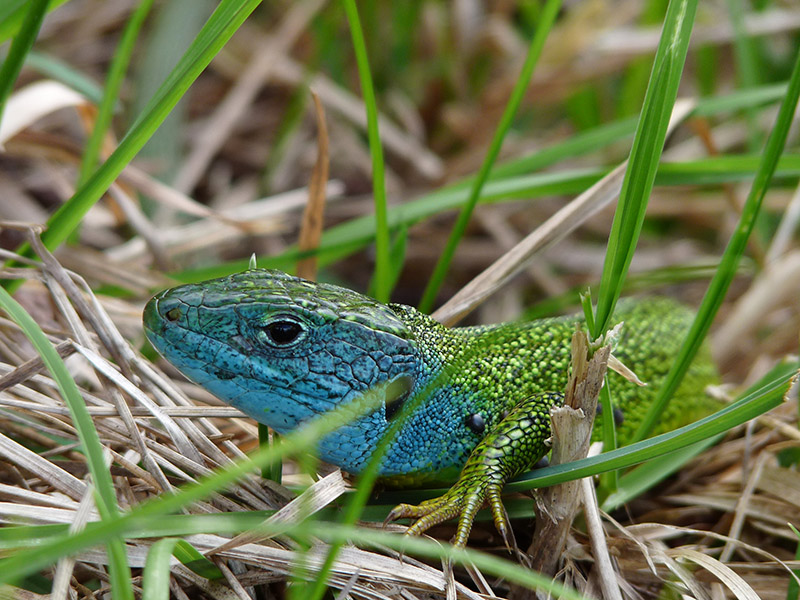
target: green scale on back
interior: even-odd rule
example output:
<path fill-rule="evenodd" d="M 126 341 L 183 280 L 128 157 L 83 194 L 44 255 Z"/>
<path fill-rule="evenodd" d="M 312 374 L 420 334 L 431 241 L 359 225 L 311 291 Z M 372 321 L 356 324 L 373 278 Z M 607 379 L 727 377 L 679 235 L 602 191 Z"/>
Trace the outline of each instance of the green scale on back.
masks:
<path fill-rule="evenodd" d="M 456 479 L 463 466 L 461 478 L 448 495 L 417 507 L 400 506 L 389 517 L 423 516 L 410 531 L 415 534 L 451 516 L 462 514 L 457 542 L 465 543 L 474 513 L 488 499 L 498 521 L 499 492 L 506 480 L 525 470 L 547 452 L 545 441 L 550 435 L 549 408 L 562 401 L 570 360 L 570 342 L 578 316 L 492 326 L 448 328 L 408 306 L 382 304 L 345 288 L 308 282 L 277 271 L 254 269 L 228 277 L 166 290 L 149 302 L 144 315 L 146 334 L 158 351 L 192 380 L 259 421 L 283 433 L 362 395 L 366 390 L 385 382 L 399 382 L 401 390 L 375 411 L 344 426 L 319 441 L 320 457 L 356 474 L 365 467 L 377 443 L 407 402 L 411 410 L 383 459 L 380 474 L 389 484 L 406 485 Z M 621 302 L 614 319 L 626 321 L 614 354 L 649 385 L 641 388 L 612 373 L 609 378 L 622 445 L 642 420 L 691 323 L 692 314 L 676 302 L 662 298 Z M 706 347 L 694 363 L 663 416 L 658 432 L 673 429 L 710 413 L 715 404 L 702 392 L 717 376 Z"/>

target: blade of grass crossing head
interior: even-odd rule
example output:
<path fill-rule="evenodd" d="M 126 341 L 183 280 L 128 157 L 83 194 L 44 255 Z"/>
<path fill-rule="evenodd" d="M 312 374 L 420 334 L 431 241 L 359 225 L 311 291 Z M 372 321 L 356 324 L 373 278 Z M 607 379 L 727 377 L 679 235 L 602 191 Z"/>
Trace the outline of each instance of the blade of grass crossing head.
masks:
<path fill-rule="evenodd" d="M 378 110 L 369 65 L 364 37 L 355 0 L 344 0 L 343 4 L 350 28 L 363 96 L 367 114 L 368 135 L 372 164 L 373 188 L 376 228 L 375 240 L 376 244 L 375 297 L 379 302 L 388 302 L 391 291 L 390 252 L 390 244 L 387 211 L 384 161 L 378 126 Z"/>
<path fill-rule="evenodd" d="M 649 197 L 651 193 L 671 114 L 674 105 L 687 51 L 697 5 L 696 0 L 670 0 L 662 31 L 631 152 L 611 230 L 598 296 L 597 309 L 592 337 L 596 339 L 607 329 L 615 306 L 623 287 L 625 278 L 639 237 Z"/>
<path fill-rule="evenodd" d="M 789 83 L 773 128 L 768 139 L 754 180 L 738 222 L 696 315 L 689 332 L 660 389 L 655 401 L 650 407 L 634 437 L 634 442 L 643 439 L 653 430 L 669 400 L 677 389 L 703 341 L 734 277 L 759 213 L 763 199 L 784 147 L 800 94 L 800 54 L 796 59 Z"/>
<path fill-rule="evenodd" d="M 377 479 L 380 465 L 386 452 L 406 421 L 419 404 L 427 397 L 437 382 L 437 377 L 414 399 L 404 403 L 390 425 L 382 435 L 368 461 L 366 466 L 359 475 L 354 493 L 350 498 L 340 521 L 346 525 L 353 525 L 359 517 L 367 501 Z M 333 543 L 329 548 L 322 566 L 310 592 L 302 594 L 302 598 L 309 600 L 321 600 L 327 588 L 327 581 L 341 547 L 341 543 Z M 395 380 L 386 387 L 387 400 L 391 397 L 397 398 L 407 391 L 408 381 Z"/>
<path fill-rule="evenodd" d="M 372 402 L 368 398 L 355 414 L 349 406 L 341 407 L 286 436 L 284 444 L 278 448 L 260 448 L 246 460 L 242 460 L 184 487 L 177 493 L 157 497 L 107 521 L 87 524 L 86 529 L 71 535 L 49 536 L 34 548 L 27 548 L 0 560 L 0 586 L 15 581 L 52 563 L 60 558 L 103 543 L 112 538 L 146 532 L 149 538 L 158 535 L 153 527 L 158 517 L 169 514 L 224 488 L 232 482 L 268 462 L 312 446 L 320 437 L 358 415 L 375 408 L 381 398 L 377 395 Z M 581 460 L 571 464 L 545 468 L 510 484 L 509 491 L 518 491 L 592 475 L 603 470 L 622 468 L 722 432 L 782 403 L 792 377 L 782 377 L 700 422 L 640 443 L 638 448 L 625 447 L 606 454 Z M 162 523 L 168 528 L 164 535 L 174 535 L 175 518 L 165 518 Z M 316 528 L 315 532 L 325 538 L 328 530 L 342 525 L 331 524 L 325 528 Z M 347 532 L 352 531 L 352 540 L 359 540 L 363 530 L 355 531 L 348 527 Z M 441 556 L 454 552 L 437 544 Z M 606 469 L 598 469 L 597 463 L 609 465 Z M 426 540 L 408 540 L 408 543 L 422 543 Z M 285 524 L 279 524 L 281 534 L 285 531 Z M 635 454 L 644 456 L 635 460 L 630 457 Z M 218 531 L 230 530 L 230 524 Z M 465 551 L 455 553 L 464 557 Z M 394 540 L 403 539 L 391 535 Z"/>
<path fill-rule="evenodd" d="M 560 0 L 549 0 L 542 12 L 540 22 L 532 39 L 526 59 L 495 133 L 479 172 L 471 187 L 470 194 L 463 207 L 451 232 L 446 246 L 423 293 L 419 308 L 422 312 L 430 313 L 439 290 L 443 282 L 455 251 L 466 230 L 469 221 L 500 150 L 504 139 L 511 126 L 513 118 L 525 94 L 545 41 L 552 26 L 561 4 Z"/>
<path fill-rule="evenodd" d="M 172 513 L 225 488 L 253 471 L 290 454 L 294 454 L 314 448 L 321 437 L 382 405 L 385 401 L 386 386 L 380 385 L 367 391 L 347 404 L 340 406 L 309 422 L 303 427 L 283 437 L 281 444 L 261 447 L 245 459 L 233 463 L 194 483 L 184 486 L 180 491 L 173 494 L 165 494 L 139 504 L 126 513 L 113 516 L 98 523 L 91 523 L 81 531 L 52 538 L 34 548 L 25 548 L 0 559 L 0 585 L 19 581 L 26 576 L 48 566 L 61 558 L 144 528 L 155 517 Z M 0 288 L 0 301 L 8 294 Z"/>

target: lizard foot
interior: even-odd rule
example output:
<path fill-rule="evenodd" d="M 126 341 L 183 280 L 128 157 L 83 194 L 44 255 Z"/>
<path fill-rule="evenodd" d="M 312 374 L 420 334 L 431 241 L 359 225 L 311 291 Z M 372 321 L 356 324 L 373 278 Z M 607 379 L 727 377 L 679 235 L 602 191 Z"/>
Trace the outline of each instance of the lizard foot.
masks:
<path fill-rule="evenodd" d="M 418 505 L 401 504 L 394 508 L 387 517 L 385 523 L 402 518 L 413 518 L 418 519 L 406 530 L 405 535 L 419 535 L 434 526 L 458 516 L 457 531 L 453 539 L 453 544 L 461 549 L 465 547 L 477 512 L 488 505 L 491 509 L 496 528 L 501 535 L 510 553 L 515 544 L 505 508 L 502 503 L 500 493 L 504 482 L 493 481 L 485 474 L 473 473 L 468 477 L 466 471 L 454 486 L 445 495 L 422 502 Z"/>
<path fill-rule="evenodd" d="M 407 536 L 420 534 L 431 527 L 454 517 L 458 517 L 458 526 L 453 542 L 456 547 L 465 547 L 476 513 L 485 506 L 490 507 L 496 528 L 501 535 L 510 553 L 516 545 L 506 512 L 501 500 L 501 492 L 506 481 L 528 468 L 547 452 L 545 441 L 550 435 L 549 407 L 562 403 L 563 395 L 559 393 L 544 392 L 530 396 L 513 408 L 475 448 L 463 468 L 458 480 L 445 495 L 415 505 L 401 504 L 394 508 L 387 517 L 386 522 L 402 518 L 413 518 L 417 519 L 406 532 Z"/>

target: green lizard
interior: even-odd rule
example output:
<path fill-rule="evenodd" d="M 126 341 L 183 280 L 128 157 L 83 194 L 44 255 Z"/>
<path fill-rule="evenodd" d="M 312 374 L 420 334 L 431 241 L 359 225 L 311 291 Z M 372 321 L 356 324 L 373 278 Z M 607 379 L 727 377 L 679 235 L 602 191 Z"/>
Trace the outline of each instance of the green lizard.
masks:
<path fill-rule="evenodd" d="M 386 400 L 382 407 L 336 430 L 319 440 L 319 457 L 356 475 L 365 467 L 378 441 L 407 402 L 407 416 L 382 459 L 379 474 L 384 481 L 397 486 L 457 481 L 446 495 L 415 506 L 399 505 L 387 518 L 418 517 L 407 533 L 417 534 L 451 517 L 460 517 L 455 543 L 464 547 L 476 512 L 486 503 L 492 508 L 495 524 L 506 540 L 509 529 L 499 495 L 505 481 L 528 469 L 547 452 L 546 440 L 550 435 L 549 409 L 562 401 L 570 358 L 570 341 L 578 316 L 490 326 L 447 328 L 411 307 L 395 304 L 385 305 L 345 288 L 302 280 L 278 271 L 254 269 L 227 277 L 166 290 L 149 301 L 144 312 L 145 332 L 155 348 L 189 378 L 258 421 L 284 433 L 359 396 L 379 383 L 402 382 L 401 392 Z M 638 387 L 613 374 L 609 375 L 621 443 L 630 438 L 648 408 L 693 317 L 689 311 L 673 301 L 664 298 L 622 302 L 614 318 L 626 321 L 614 354 L 650 386 Z M 704 348 L 662 418 L 661 431 L 673 429 L 710 413 L 714 404 L 702 391 L 717 378 L 708 350 Z"/>

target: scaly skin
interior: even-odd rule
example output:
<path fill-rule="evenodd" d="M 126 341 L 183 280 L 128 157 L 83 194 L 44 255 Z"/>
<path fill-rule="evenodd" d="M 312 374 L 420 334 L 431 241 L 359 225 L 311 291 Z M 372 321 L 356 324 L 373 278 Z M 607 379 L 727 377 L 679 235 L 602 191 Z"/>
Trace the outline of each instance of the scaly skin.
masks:
<path fill-rule="evenodd" d="M 570 357 L 570 341 L 578 316 L 491 326 L 448 328 L 408 306 L 385 305 L 349 290 L 332 285 L 311 283 L 273 270 L 254 269 L 233 276 L 167 290 L 149 301 L 144 313 L 145 332 L 157 350 L 189 378 L 258 421 L 283 434 L 357 397 L 380 382 L 402 381 L 408 392 L 320 439 L 319 457 L 357 475 L 405 402 L 412 409 L 385 453 L 378 473 L 388 485 L 403 486 L 456 480 L 463 466 L 462 476 L 447 495 L 415 507 L 400 505 L 388 518 L 420 517 L 409 533 L 418 533 L 452 516 L 460 515 L 457 544 L 465 545 L 475 512 L 488 501 L 504 538 L 508 529 L 499 495 L 505 481 L 533 465 L 547 450 L 544 441 L 550 434 L 549 407 L 562 401 Z M 641 389 L 611 373 L 612 396 L 624 419 L 617 429 L 623 445 L 640 423 L 691 322 L 691 312 L 666 298 L 643 301 L 622 303 L 615 318 L 627 322 L 614 354 L 650 386 Z M 671 430 L 710 413 L 714 403 L 703 394 L 704 386 L 717 380 L 707 349 L 703 351 L 676 393 L 657 432 Z"/>

